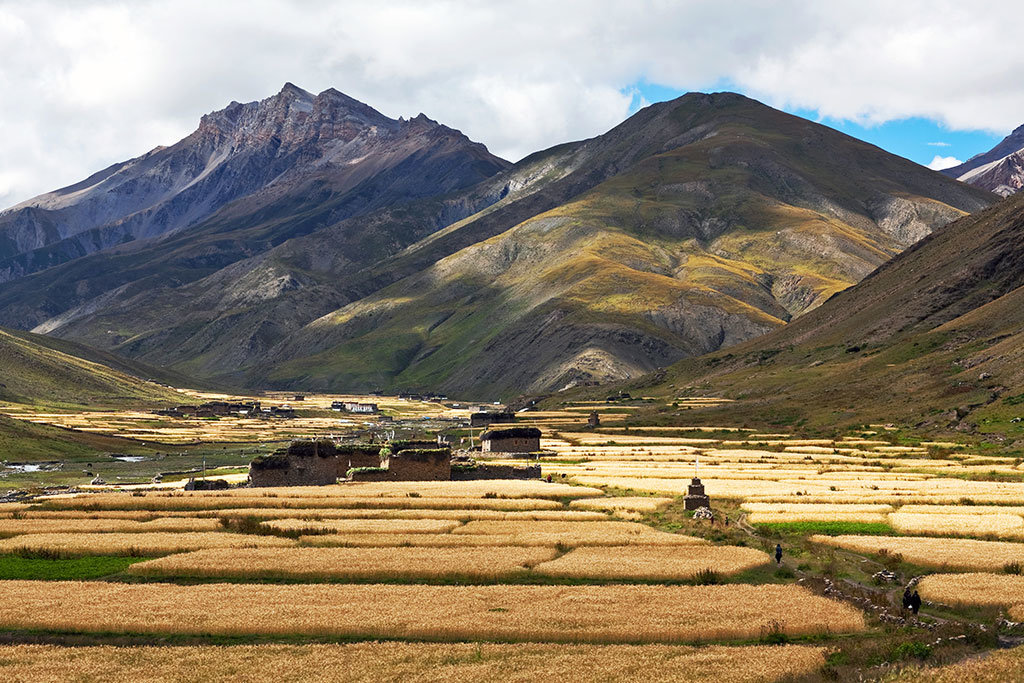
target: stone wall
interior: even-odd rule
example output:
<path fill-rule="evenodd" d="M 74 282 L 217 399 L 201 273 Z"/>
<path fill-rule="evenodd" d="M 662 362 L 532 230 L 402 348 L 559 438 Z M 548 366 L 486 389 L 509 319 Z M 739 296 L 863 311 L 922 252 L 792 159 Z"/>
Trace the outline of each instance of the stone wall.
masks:
<path fill-rule="evenodd" d="M 522 466 L 501 464 L 478 464 L 474 467 L 468 468 L 452 468 L 451 473 L 451 479 L 456 481 L 471 480 L 516 479 L 539 479 L 541 475 L 541 465 Z"/>
<path fill-rule="evenodd" d="M 250 485 L 255 487 L 276 486 L 302 486 L 335 484 L 339 476 L 337 451 L 331 441 L 298 441 L 293 443 L 286 449 L 279 450 L 272 455 L 255 458 L 250 465 L 249 479 Z"/>
<path fill-rule="evenodd" d="M 382 459 L 381 465 L 388 468 L 389 480 L 402 481 L 434 481 L 441 480 L 445 481 L 451 479 L 451 468 L 450 463 L 451 453 L 450 449 L 406 449 Z"/>
<path fill-rule="evenodd" d="M 338 464 L 337 469 L 339 479 L 346 477 L 349 469 L 361 467 L 375 467 L 380 466 L 381 460 L 380 451 L 381 445 L 342 445 L 336 447 Z"/>

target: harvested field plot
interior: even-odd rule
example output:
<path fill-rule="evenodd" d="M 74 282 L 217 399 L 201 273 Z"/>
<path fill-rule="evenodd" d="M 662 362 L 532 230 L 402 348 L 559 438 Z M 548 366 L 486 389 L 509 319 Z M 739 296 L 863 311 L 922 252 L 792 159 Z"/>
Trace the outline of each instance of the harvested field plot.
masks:
<path fill-rule="evenodd" d="M 873 536 L 828 536 L 817 535 L 810 537 L 812 541 L 859 552 L 874 553 L 885 551 L 892 555 L 900 554 L 905 561 L 923 566 L 954 569 L 979 570 L 1002 570 L 1006 564 L 1013 562 L 1024 562 L 1024 544 L 1019 543 L 953 538 Z"/>
<path fill-rule="evenodd" d="M 620 643 L 688 642 L 759 637 L 777 626 L 790 635 L 856 632 L 865 629 L 863 614 L 847 605 L 817 596 L 797 586 L 651 586 L 643 585 L 613 586 L 258 585 L 218 584 L 183 586 L 164 584 L 115 585 L 103 583 L 0 581 L 0 628 L 76 632 L 185 634 L 322 635 L 371 638 L 474 639 Z"/>
<path fill-rule="evenodd" d="M 537 565 L 536 572 L 552 576 L 579 578 L 658 580 L 684 580 L 693 578 L 702 571 L 710 570 L 723 575 L 735 574 L 770 562 L 769 556 L 758 550 L 733 546 L 701 546 L 683 548 L 654 546 L 600 547 L 577 548 L 557 559 Z"/>
<path fill-rule="evenodd" d="M 380 534 L 391 533 L 402 534 L 425 533 L 444 533 L 452 530 L 461 525 L 460 521 L 431 519 L 353 519 L 319 520 L 284 519 L 265 522 L 267 526 L 285 531 L 290 531 L 314 529 L 326 533 L 363 533 Z"/>
<path fill-rule="evenodd" d="M 921 596 L 929 600 L 953 605 L 1006 606 L 1024 603 L 1024 576 L 986 573 L 968 573 L 966 574 L 938 574 L 925 577 L 918 586 Z"/>
<path fill-rule="evenodd" d="M 145 576 L 202 577 L 208 578 L 257 579 L 292 578 L 315 580 L 370 579 L 383 581 L 397 579 L 430 579 L 460 577 L 494 580 L 524 575 L 528 568 L 553 558 L 557 551 L 553 548 L 506 547 L 434 548 L 410 547 L 376 548 L 308 548 L 212 549 L 174 555 L 133 565 L 129 573 Z"/>
<path fill-rule="evenodd" d="M 208 532 L 184 533 L 50 533 L 28 534 L 0 540 L 0 553 L 10 553 L 23 549 L 39 552 L 48 552 L 71 555 L 157 555 L 209 548 L 240 548 L 293 546 L 295 541 L 285 538 L 228 533 Z"/>
<path fill-rule="evenodd" d="M 168 647 L 60 647 L 40 645 L 0 646 L 0 677 L 22 683 L 50 683 L 56 670 L 69 680 L 142 681 L 195 681 L 195 672 L 201 671 L 207 680 L 232 680 L 244 683 L 324 681 L 325 672 L 344 672 L 344 680 L 369 683 L 379 681 L 386 670 L 388 679 L 422 683 L 437 681 L 507 681 L 513 683 L 533 683 L 539 680 L 610 680 L 643 683 L 676 681 L 690 683 L 712 679 L 721 683 L 749 683 L 772 682 L 812 673 L 825 664 L 823 648 L 807 646 L 712 646 L 700 648 L 664 645 L 649 645 L 449 644 L 384 642 L 335 645 L 288 645 Z"/>

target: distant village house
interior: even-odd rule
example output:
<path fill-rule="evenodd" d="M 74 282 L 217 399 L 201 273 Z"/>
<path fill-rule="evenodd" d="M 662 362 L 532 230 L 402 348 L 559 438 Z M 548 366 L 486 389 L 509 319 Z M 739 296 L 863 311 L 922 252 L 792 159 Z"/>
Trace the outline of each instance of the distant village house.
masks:
<path fill-rule="evenodd" d="M 495 429 L 484 432 L 481 436 L 481 450 L 485 452 L 508 453 L 532 453 L 540 451 L 540 443 L 541 431 L 533 427 L 512 427 Z"/>

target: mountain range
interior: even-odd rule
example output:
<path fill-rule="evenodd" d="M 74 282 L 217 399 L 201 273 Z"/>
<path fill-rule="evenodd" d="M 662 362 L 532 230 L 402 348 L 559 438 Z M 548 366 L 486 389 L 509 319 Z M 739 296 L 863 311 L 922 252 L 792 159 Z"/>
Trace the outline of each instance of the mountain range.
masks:
<path fill-rule="evenodd" d="M 947 175 L 974 186 L 988 190 L 1004 197 L 1017 192 L 1024 186 L 1024 126 L 1020 126 L 988 152 L 976 155 L 964 163 L 942 171 Z"/>
<path fill-rule="evenodd" d="M 197 378 L 239 386 L 315 390 L 432 389 L 478 398 L 503 397 L 629 377 L 760 336 L 814 309 L 923 237 L 998 198 L 825 127 L 731 93 L 693 94 L 645 108 L 603 136 L 553 147 L 510 165 L 460 133 L 424 117 L 395 121 L 332 89 L 315 96 L 289 84 L 273 97 L 204 116 L 195 134 L 0 214 L 0 323 L 76 341 Z"/>

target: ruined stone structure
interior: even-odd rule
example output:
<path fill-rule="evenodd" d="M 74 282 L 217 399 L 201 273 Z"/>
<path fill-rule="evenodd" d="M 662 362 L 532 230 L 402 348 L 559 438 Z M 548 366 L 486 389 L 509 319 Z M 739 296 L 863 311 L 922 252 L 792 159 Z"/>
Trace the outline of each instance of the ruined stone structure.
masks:
<path fill-rule="evenodd" d="M 407 449 L 392 454 L 381 461 L 381 466 L 388 468 L 388 480 L 401 481 L 426 481 L 451 480 L 451 450 L 443 448 L 433 449 Z"/>
<path fill-rule="evenodd" d="M 452 481 L 503 479 L 539 479 L 541 475 L 541 465 L 522 466 L 509 464 L 481 463 L 467 456 L 458 456 L 452 459 L 451 476 Z"/>
<path fill-rule="evenodd" d="M 688 487 L 687 494 L 684 498 L 684 506 L 685 510 L 695 510 L 702 507 L 710 507 L 709 497 L 705 493 L 705 489 L 699 478 L 694 477 Z"/>
<path fill-rule="evenodd" d="M 494 424 L 506 424 L 515 422 L 515 414 L 509 411 L 503 412 L 476 412 L 471 414 L 470 419 L 470 427 L 485 427 Z"/>
<path fill-rule="evenodd" d="M 511 428 L 489 430 L 481 435 L 482 452 L 511 453 L 531 453 L 540 451 L 540 443 L 541 431 L 533 427 L 515 427 Z"/>
<path fill-rule="evenodd" d="M 376 467 L 380 465 L 381 457 L 380 458 L 381 446 L 373 444 L 345 444 L 335 446 L 338 460 L 338 478 L 344 478 L 349 469 L 364 467 Z"/>
<path fill-rule="evenodd" d="M 328 485 L 346 479 L 359 482 L 374 481 L 438 481 L 482 479 L 531 479 L 540 477 L 540 465 L 522 466 L 478 463 L 467 456 L 452 457 L 451 448 L 431 440 L 397 440 L 382 446 L 374 444 L 336 444 L 326 440 L 314 441 L 297 441 L 273 454 L 254 459 L 250 466 L 249 482 L 252 487 Z M 531 446 L 529 437 L 515 437 L 516 442 Z M 520 430 L 537 433 L 532 441 L 539 439 L 539 429 Z"/>
<path fill-rule="evenodd" d="M 335 484 L 339 476 L 339 460 L 337 450 L 331 441 L 295 441 L 286 449 L 280 450 L 271 455 L 258 457 L 250 463 L 249 484 L 256 487 L 275 486 L 303 486 Z"/>
<path fill-rule="evenodd" d="M 599 415 L 596 411 L 592 411 L 588 418 L 588 427 L 593 429 L 600 426 L 600 419 Z"/>

